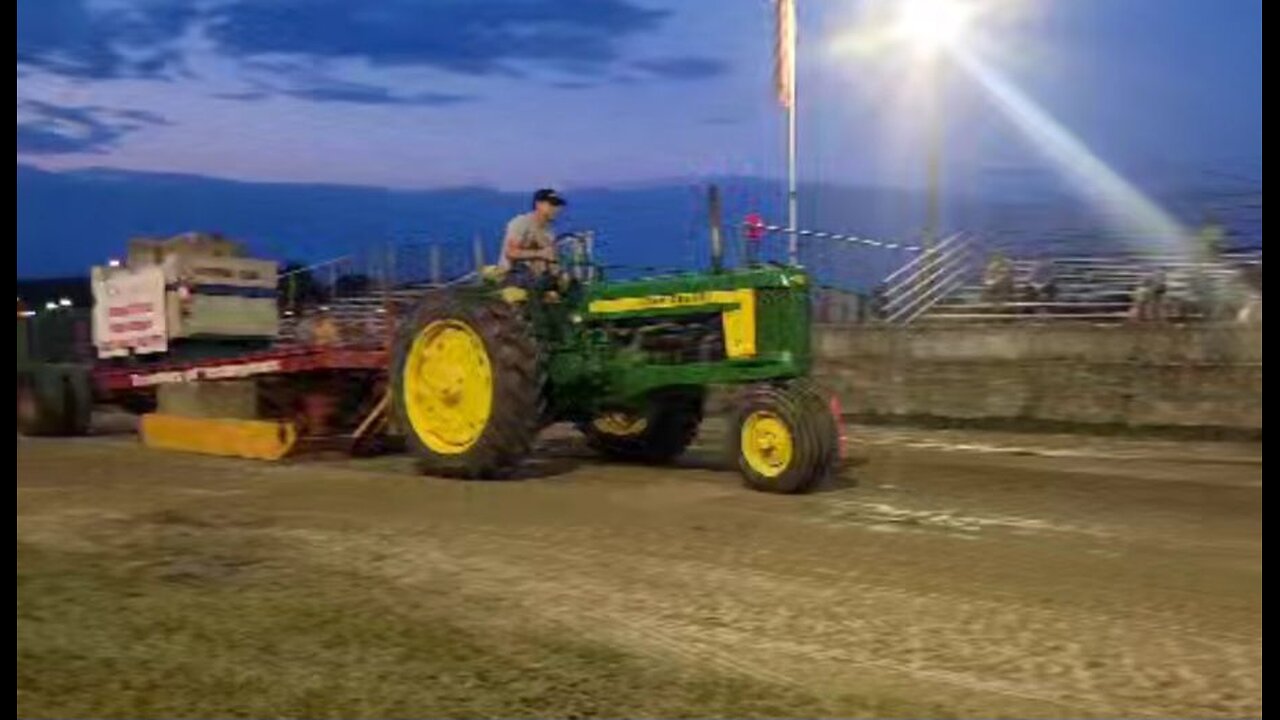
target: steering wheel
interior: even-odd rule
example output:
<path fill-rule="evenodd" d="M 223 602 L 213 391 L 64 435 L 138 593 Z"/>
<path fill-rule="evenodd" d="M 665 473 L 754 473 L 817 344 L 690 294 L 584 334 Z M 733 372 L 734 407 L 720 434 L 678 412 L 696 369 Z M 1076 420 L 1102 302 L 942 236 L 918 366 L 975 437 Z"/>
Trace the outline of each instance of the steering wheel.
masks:
<path fill-rule="evenodd" d="M 561 233 L 555 236 L 555 242 L 557 245 L 568 240 L 584 240 L 586 236 L 585 231 L 572 231 Z"/>

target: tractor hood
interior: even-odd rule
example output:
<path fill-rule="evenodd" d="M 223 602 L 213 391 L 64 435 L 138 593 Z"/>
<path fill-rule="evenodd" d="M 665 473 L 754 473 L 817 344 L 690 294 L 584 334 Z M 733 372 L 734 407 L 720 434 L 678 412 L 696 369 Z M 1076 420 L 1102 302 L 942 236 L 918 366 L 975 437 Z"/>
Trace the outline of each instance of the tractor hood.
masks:
<path fill-rule="evenodd" d="M 685 296 L 708 292 L 766 288 L 789 289 L 807 292 L 809 288 L 809 278 L 803 270 L 796 268 L 774 266 L 728 271 L 720 273 L 689 273 L 660 276 L 632 280 L 594 283 L 589 287 L 587 296 L 589 301 L 635 298 L 674 298 L 669 305 L 700 304 L 696 298 Z"/>

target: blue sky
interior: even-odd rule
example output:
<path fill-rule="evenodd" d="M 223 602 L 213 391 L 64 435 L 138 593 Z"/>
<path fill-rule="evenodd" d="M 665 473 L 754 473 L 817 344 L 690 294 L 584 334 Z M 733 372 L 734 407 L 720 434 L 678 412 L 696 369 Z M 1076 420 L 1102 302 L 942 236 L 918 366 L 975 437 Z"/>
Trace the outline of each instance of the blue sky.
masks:
<path fill-rule="evenodd" d="M 431 188 L 480 185 L 513 190 L 541 186 L 619 186 L 709 175 L 779 176 L 783 171 L 781 114 L 771 99 L 772 13 L 767 0 L 196 0 L 18 0 L 18 160 L 51 170 L 93 167 L 186 173 L 250 180 Z M 1227 172 L 1261 177 L 1261 0 L 989 0 L 972 44 L 1004 75 L 1113 167 L 1143 182 Z M 806 181 L 912 187 L 920 185 L 929 107 L 911 84 L 910 58 L 899 49 L 841 54 L 839 41 L 887 0 L 800 0 L 801 170 Z M 1052 183 L 1054 169 L 965 75 L 948 73 L 942 103 L 947 139 L 946 176 L 950 190 L 1005 194 L 1037 177 Z"/>

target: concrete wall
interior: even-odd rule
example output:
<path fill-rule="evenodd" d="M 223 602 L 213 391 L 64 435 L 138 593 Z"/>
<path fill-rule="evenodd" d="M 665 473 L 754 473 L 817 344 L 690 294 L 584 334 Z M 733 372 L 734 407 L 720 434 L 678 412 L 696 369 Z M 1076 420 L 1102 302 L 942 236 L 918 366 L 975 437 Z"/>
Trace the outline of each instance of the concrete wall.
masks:
<path fill-rule="evenodd" d="M 868 419 L 945 419 L 963 421 L 1000 421 L 1004 424 L 1064 423 L 1135 427 L 1215 428 L 1260 435 L 1262 424 L 1262 336 L 1261 327 L 1221 326 L 1095 326 L 1083 324 L 1006 325 L 965 325 L 893 327 L 818 325 L 815 331 L 818 379 L 839 393 L 847 414 Z"/>

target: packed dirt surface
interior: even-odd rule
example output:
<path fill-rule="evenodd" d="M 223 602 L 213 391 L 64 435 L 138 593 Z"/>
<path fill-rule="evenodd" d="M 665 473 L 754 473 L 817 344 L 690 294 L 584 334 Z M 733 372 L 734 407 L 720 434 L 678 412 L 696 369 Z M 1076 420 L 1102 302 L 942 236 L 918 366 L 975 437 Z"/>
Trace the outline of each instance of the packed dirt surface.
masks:
<path fill-rule="evenodd" d="M 541 716 L 1260 716 L 1262 712 L 1262 446 L 850 427 L 851 466 L 820 492 L 801 497 L 750 493 L 724 465 L 719 428 L 710 424 L 698 446 L 673 469 L 602 464 L 569 432 L 552 432 L 520 481 L 469 483 L 417 476 L 409 457 L 305 459 L 277 465 L 143 450 L 127 437 L 18 441 L 18 715 Z"/>

